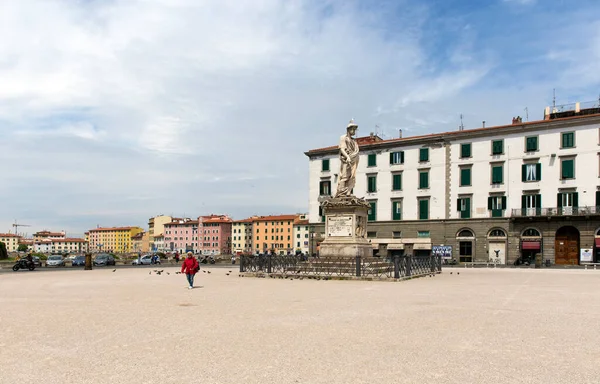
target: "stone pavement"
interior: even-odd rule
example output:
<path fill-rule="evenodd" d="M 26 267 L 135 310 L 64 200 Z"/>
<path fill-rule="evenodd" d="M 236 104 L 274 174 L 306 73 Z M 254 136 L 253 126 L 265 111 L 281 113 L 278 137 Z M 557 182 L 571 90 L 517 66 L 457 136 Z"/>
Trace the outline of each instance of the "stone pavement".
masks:
<path fill-rule="evenodd" d="M 0 384 L 167 383 L 542 383 L 598 383 L 600 374 L 600 270 L 448 269 L 441 275 L 400 282 L 331 281 L 240 278 L 235 269 L 229 277 L 226 270 L 213 268 L 211 274 L 201 272 L 196 282 L 203 287 L 187 291 L 184 276 L 173 274 L 177 269 L 166 267 L 163 275 L 148 274 L 149 269 L 108 269 L 76 272 L 30 273 L 26 272 L 0 275 Z"/>

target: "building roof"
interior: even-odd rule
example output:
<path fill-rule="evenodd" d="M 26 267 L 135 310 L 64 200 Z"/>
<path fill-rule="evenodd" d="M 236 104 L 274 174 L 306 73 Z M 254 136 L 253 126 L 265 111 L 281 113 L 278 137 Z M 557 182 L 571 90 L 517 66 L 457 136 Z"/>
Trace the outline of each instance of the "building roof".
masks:
<path fill-rule="evenodd" d="M 295 215 L 282 215 L 262 216 L 256 217 L 251 220 L 254 221 L 280 221 L 287 220 L 285 221 L 291 220 L 295 220 L 297 216 L 297 215 L 293 214 Z"/>
<path fill-rule="evenodd" d="M 517 130 L 537 128 L 536 126 L 552 128 L 554 126 L 560 126 L 566 122 L 571 122 L 583 119 L 600 118 L 600 114 L 589 114 L 587 115 L 574 116 L 547 120 L 540 120 L 529 122 L 520 122 L 507 125 L 451 131 L 414 136 L 375 141 L 374 142 L 358 141 L 365 138 L 357 138 L 358 146 L 364 146 L 370 149 L 374 149 L 378 147 L 403 143 L 410 144 L 415 141 L 431 140 L 458 139 L 462 136 L 468 137 L 477 134 L 497 134 L 497 131 L 514 129 Z M 305 155 L 309 157 L 338 150 L 338 145 L 308 150 Z"/>
<path fill-rule="evenodd" d="M 33 239 L 24 239 L 24 238 L 19 240 L 19 244 L 29 245 L 33 244 Z"/>
<path fill-rule="evenodd" d="M 139 240 L 143 239 L 144 235 L 144 232 L 141 232 L 133 236 L 131 236 L 131 239 Z"/>
<path fill-rule="evenodd" d="M 51 241 L 55 243 L 64 242 L 88 242 L 84 239 L 78 238 L 66 238 L 62 239 L 52 239 Z"/>
<path fill-rule="evenodd" d="M 309 224 L 309 220 L 296 220 L 294 223 L 294 225 L 307 225 Z"/>
<path fill-rule="evenodd" d="M 65 236 L 65 232 L 52 232 L 45 230 L 43 231 L 41 231 L 34 233 L 34 236 Z"/>
<path fill-rule="evenodd" d="M 0 237 L 16 237 L 21 238 L 22 236 L 14 234 L 6 233 L 0 233 Z"/>
<path fill-rule="evenodd" d="M 233 223 L 252 223 L 253 219 L 251 218 L 246 218 L 248 219 L 238 220 L 233 221 Z"/>
<path fill-rule="evenodd" d="M 164 234 L 161 234 L 153 236 L 153 237 L 156 241 L 157 238 L 164 238 Z"/>
<path fill-rule="evenodd" d="M 89 230 L 89 232 L 108 231 L 128 231 L 132 229 L 136 229 L 140 227 L 100 227 L 98 228 L 97 228 Z"/>
<path fill-rule="evenodd" d="M 204 223 L 202 224 L 209 223 L 207 224 L 216 223 L 232 223 L 233 221 L 231 218 L 227 217 L 214 217 L 216 218 L 211 218 L 201 221 Z"/>
<path fill-rule="evenodd" d="M 193 220 L 189 219 L 188 218 L 186 222 L 185 219 L 174 219 L 173 221 L 163 224 L 166 225 L 179 225 L 198 224 L 198 220 Z"/>

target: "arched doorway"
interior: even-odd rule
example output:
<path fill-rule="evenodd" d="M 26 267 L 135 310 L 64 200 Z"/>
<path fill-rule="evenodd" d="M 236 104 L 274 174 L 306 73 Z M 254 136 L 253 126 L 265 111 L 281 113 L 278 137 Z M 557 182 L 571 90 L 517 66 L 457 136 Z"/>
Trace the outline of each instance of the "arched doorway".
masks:
<path fill-rule="evenodd" d="M 459 253 L 459 262 L 472 262 L 474 254 L 474 243 L 475 237 L 473 231 L 469 229 L 461 229 L 457 234 L 456 238 L 458 243 Z"/>
<path fill-rule="evenodd" d="M 574 227 L 570 226 L 566 226 L 558 229 L 555 236 L 555 263 L 562 265 L 579 265 L 579 252 L 580 254 L 579 245 L 580 235 L 578 230 Z"/>
<path fill-rule="evenodd" d="M 507 237 L 506 233 L 503 229 L 499 228 L 493 228 L 488 234 L 488 256 L 490 261 L 497 264 L 506 264 L 506 245 Z"/>
<path fill-rule="evenodd" d="M 524 264 L 525 265 L 529 265 L 535 262 L 535 255 L 538 253 L 542 253 L 542 239 L 541 232 L 534 228 L 527 228 L 521 233 L 520 244 L 520 257 L 513 263 L 516 265 Z"/>

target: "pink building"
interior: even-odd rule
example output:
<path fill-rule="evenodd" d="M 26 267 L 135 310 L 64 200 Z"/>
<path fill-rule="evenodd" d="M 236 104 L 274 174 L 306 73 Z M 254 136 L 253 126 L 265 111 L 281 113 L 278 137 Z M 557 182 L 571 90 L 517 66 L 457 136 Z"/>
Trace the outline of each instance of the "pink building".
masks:
<path fill-rule="evenodd" d="M 164 248 L 168 251 L 183 253 L 189 251 L 196 253 L 199 253 L 198 228 L 198 221 L 187 218 L 175 218 L 170 222 L 164 224 Z"/>
<path fill-rule="evenodd" d="M 228 255 L 232 253 L 231 244 L 232 225 L 233 221 L 231 218 L 225 215 L 212 215 L 208 216 L 200 216 L 198 219 L 198 224 L 199 248 L 201 254 L 208 255 Z"/>

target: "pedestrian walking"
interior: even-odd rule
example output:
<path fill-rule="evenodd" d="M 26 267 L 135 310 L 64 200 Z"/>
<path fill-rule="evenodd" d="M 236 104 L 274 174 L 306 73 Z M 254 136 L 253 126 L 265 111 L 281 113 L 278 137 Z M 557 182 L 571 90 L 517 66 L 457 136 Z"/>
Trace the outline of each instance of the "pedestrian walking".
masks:
<path fill-rule="evenodd" d="M 194 256 L 192 252 L 188 252 L 186 257 L 183 261 L 181 269 L 181 273 L 185 273 L 189 285 L 188 289 L 193 289 L 194 276 L 199 270 L 199 266 L 198 262 Z"/>

